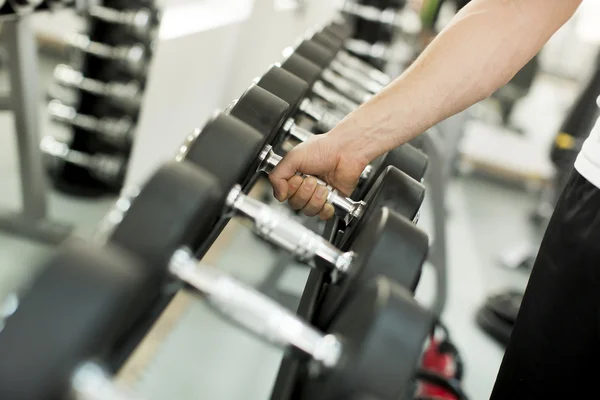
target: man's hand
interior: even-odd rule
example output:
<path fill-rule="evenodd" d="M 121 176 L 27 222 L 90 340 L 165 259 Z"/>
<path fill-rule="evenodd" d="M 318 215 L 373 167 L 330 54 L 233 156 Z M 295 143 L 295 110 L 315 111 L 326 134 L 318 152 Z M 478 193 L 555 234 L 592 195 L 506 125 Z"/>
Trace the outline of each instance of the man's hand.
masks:
<path fill-rule="evenodd" d="M 334 207 L 327 202 L 328 188 L 318 184 L 316 179 L 311 177 L 304 179 L 299 173 L 315 176 L 325 181 L 348 197 L 356 186 L 362 172 L 369 162 L 366 158 L 353 152 L 340 140 L 328 134 L 314 136 L 308 141 L 297 146 L 287 154 L 269 176 L 274 189 L 274 195 L 280 201 L 288 200 L 291 207 L 295 210 L 302 210 L 308 216 L 318 215 L 323 219 L 330 219 L 334 214 Z"/>

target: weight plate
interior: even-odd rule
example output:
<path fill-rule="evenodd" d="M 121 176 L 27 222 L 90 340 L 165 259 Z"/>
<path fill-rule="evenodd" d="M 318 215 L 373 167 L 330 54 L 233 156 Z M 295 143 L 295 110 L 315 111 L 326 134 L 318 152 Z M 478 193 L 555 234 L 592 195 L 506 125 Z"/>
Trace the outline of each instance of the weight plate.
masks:
<path fill-rule="evenodd" d="M 301 102 L 301 101 L 307 97 L 309 90 L 308 84 L 303 80 L 291 73 L 278 66 L 273 66 L 258 80 L 257 85 L 277 96 L 290 105 L 290 114 L 294 116 Z"/>
<path fill-rule="evenodd" d="M 168 264 L 174 252 L 184 245 L 194 250 L 199 246 L 199 242 L 210 232 L 221 213 L 221 201 L 224 195 L 219 184 L 212 175 L 190 164 L 184 163 L 170 162 L 159 169 L 147 182 L 111 235 L 110 241 L 139 256 L 145 263 L 148 271 L 149 287 L 152 293 L 158 290 L 166 277 Z"/>
<path fill-rule="evenodd" d="M 432 316 L 413 299 L 411 293 L 387 278 L 380 277 L 361 288 L 336 318 L 327 331 L 340 339 L 343 347 L 342 356 L 337 366 L 315 379 L 308 379 L 302 390 L 302 399 L 336 400 L 356 398 L 387 400 L 396 400 L 402 397 L 412 380 L 422 352 L 423 345 L 431 329 L 433 322 Z"/>
<path fill-rule="evenodd" d="M 120 326 L 129 316 L 132 304 L 140 287 L 141 268 L 135 261 L 115 250 L 107 247 L 101 249 L 80 243 L 71 243 L 61 250 L 47 262 L 12 316 L 8 318 L 0 336 L 0 398 L 14 400 L 48 400 L 63 399 L 70 388 L 70 377 L 76 367 L 82 362 L 90 358 L 100 357 L 116 336 Z"/>
<path fill-rule="evenodd" d="M 369 221 L 365 221 L 350 249 L 358 255 L 346 275 L 338 283 L 330 285 L 321 302 L 319 310 L 316 314 L 314 319 L 318 327 L 326 327 L 347 301 L 356 288 L 364 282 L 368 282 L 381 275 L 389 278 L 412 292 L 416 289 L 429 248 L 428 236 L 410 221 L 386 207 L 382 207 L 371 215 Z"/>
<path fill-rule="evenodd" d="M 249 125 L 264 136 L 264 143 L 275 146 L 284 139 L 281 134 L 282 126 L 289 116 L 290 106 L 285 101 L 259 86 L 253 85 L 239 98 L 234 107 L 230 110 L 230 114 Z"/>
<path fill-rule="evenodd" d="M 259 156 L 264 147 L 268 142 L 263 135 L 250 126 L 231 115 L 220 113 L 206 124 L 196 138 L 190 143 L 185 159 L 193 164 L 201 167 L 212 174 L 217 178 L 225 194 L 236 184 L 241 184 L 245 191 L 249 190 L 249 183 L 255 174 L 260 163 Z"/>
<path fill-rule="evenodd" d="M 319 78 L 323 69 L 306 58 L 295 52 L 294 52 L 281 64 L 281 68 L 292 73 L 306 82 L 311 89 L 314 84 Z"/>

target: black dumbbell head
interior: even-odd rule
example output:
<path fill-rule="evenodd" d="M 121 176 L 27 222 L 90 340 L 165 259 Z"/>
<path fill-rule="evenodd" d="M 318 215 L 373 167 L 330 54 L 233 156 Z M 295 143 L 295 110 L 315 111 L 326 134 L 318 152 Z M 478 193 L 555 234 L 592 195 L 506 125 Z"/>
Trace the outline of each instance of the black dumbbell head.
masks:
<path fill-rule="evenodd" d="M 281 65 L 281 68 L 292 73 L 306 82 L 311 89 L 314 84 L 319 78 L 322 73 L 323 69 L 304 57 L 294 51 Z"/>
<path fill-rule="evenodd" d="M 371 214 L 379 208 L 384 206 L 388 207 L 404 217 L 412 221 L 416 219 L 425 195 L 425 189 L 423 185 L 396 168 L 392 166 L 388 166 L 382 173 L 365 196 L 364 199 L 366 206 L 361 217 L 356 220 L 352 221 L 345 231 L 342 240 L 342 247 L 345 248 L 352 245 L 353 241 L 363 228 L 363 223 L 369 220 Z"/>
<path fill-rule="evenodd" d="M 236 102 L 234 106 L 230 109 L 229 114 L 233 116 L 247 124 L 263 135 L 266 143 L 275 146 L 279 141 L 283 139 L 281 132 L 282 126 L 289 117 L 290 106 L 282 99 L 257 85 L 251 85 Z"/>
<path fill-rule="evenodd" d="M 343 306 L 360 282 L 367 282 L 380 275 L 385 276 L 414 292 L 421 276 L 422 267 L 429 250 L 428 236 L 410 221 L 386 207 L 382 207 L 374 212 L 363 224 L 349 250 L 355 251 L 356 257 L 348 272 L 338 283 L 330 285 L 325 293 L 318 311 L 316 322 L 319 327 L 328 326 L 331 320 Z"/>
<path fill-rule="evenodd" d="M 343 46 L 343 40 L 335 36 L 330 34 L 323 31 L 314 33 L 311 37 L 312 41 L 337 53 L 337 52 L 341 50 Z"/>
<path fill-rule="evenodd" d="M 69 392 L 71 375 L 79 364 L 91 358 L 102 357 L 107 347 L 111 345 L 120 326 L 127 318 L 138 292 L 141 268 L 134 260 L 108 247 L 100 249 L 78 243 L 67 245 L 48 261 L 21 301 L 15 313 L 6 320 L 6 325 L 0 335 L 0 398 L 14 400 L 53 400 L 66 398 Z"/>
<path fill-rule="evenodd" d="M 371 163 L 372 169 L 369 175 L 353 193 L 352 198 L 359 200 L 368 192 L 386 167 L 390 166 L 394 166 L 418 182 L 422 180 L 427 168 L 428 158 L 424 153 L 407 143 L 394 149 L 387 153 L 379 157 Z"/>
<path fill-rule="evenodd" d="M 260 154 L 268 143 L 268 139 L 249 125 L 230 115 L 221 112 L 204 126 L 197 136 L 189 145 L 185 159 L 191 163 L 201 167 L 216 177 L 222 189 L 227 192 L 236 184 L 240 184 L 246 190 L 260 163 Z"/>
<path fill-rule="evenodd" d="M 391 165 L 399 169 L 417 181 L 421 181 L 423 178 L 427 169 L 428 163 L 428 156 L 409 143 L 407 143 L 394 149 L 386 154 L 385 157 L 384 164 Z"/>
<path fill-rule="evenodd" d="M 302 398 L 314 400 L 355 399 L 374 399 L 389 400 L 403 398 L 412 381 L 420 359 L 424 343 L 432 327 L 433 319 L 430 313 L 422 308 L 413 298 L 410 292 L 388 278 L 379 277 L 354 294 L 352 299 L 336 317 L 326 332 L 334 335 L 340 339 L 343 347 L 342 355 L 338 364 L 330 371 L 325 370 L 322 376 L 308 380 L 302 389 Z"/>
<path fill-rule="evenodd" d="M 315 42 L 315 41 L 306 39 L 302 41 L 295 49 L 297 53 L 303 56 L 308 59 L 322 68 L 327 68 L 331 63 L 336 56 L 336 52 Z"/>
<path fill-rule="evenodd" d="M 163 283 L 167 275 L 167 267 L 174 252 L 184 245 L 194 250 L 199 246 L 198 241 L 210 232 L 221 213 L 223 192 L 219 184 L 213 176 L 185 162 L 180 163 L 172 162 L 163 166 L 148 180 L 123 217 L 121 223 L 117 225 L 110 238 L 111 242 L 139 256 L 147 266 L 148 286 L 155 289 Z"/>
<path fill-rule="evenodd" d="M 349 22 L 332 22 L 323 28 L 323 32 L 327 33 L 331 35 L 334 35 L 340 39 L 345 40 L 351 37 L 353 32 L 353 28 Z"/>
<path fill-rule="evenodd" d="M 257 85 L 277 96 L 290 105 L 290 114 L 294 116 L 297 110 L 300 105 L 301 101 L 307 97 L 309 93 L 309 87 L 307 82 L 288 71 L 278 66 L 273 66 L 257 81 Z"/>

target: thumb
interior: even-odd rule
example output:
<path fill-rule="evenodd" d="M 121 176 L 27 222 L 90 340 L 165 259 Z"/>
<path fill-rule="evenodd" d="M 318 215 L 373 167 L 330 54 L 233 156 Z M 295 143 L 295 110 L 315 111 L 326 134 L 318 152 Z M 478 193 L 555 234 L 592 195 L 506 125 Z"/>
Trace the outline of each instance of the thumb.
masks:
<path fill-rule="evenodd" d="M 273 170 L 269 175 L 269 179 L 273 188 L 275 198 L 279 201 L 282 202 L 287 199 L 289 187 L 288 180 L 294 176 L 298 170 L 298 163 L 294 155 L 288 153 Z"/>

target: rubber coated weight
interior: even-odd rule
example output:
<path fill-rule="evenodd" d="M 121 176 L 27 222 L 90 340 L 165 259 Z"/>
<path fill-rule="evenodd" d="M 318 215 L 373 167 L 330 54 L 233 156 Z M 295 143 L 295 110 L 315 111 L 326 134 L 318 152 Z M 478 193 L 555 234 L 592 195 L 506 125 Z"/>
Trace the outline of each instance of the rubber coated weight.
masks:
<path fill-rule="evenodd" d="M 320 45 L 327 48 L 336 53 L 342 49 L 343 45 L 343 40 L 331 35 L 321 31 L 322 32 L 317 32 L 312 35 L 311 40 Z"/>
<path fill-rule="evenodd" d="M 349 24 L 341 24 L 333 22 L 323 28 L 323 32 L 333 35 L 342 40 L 345 40 L 351 37 L 352 33 L 352 29 Z"/>
<path fill-rule="evenodd" d="M 8 318 L 0 336 L 0 398 L 14 400 L 57 400 L 66 398 L 70 388 L 71 375 L 80 363 L 91 358 L 102 357 L 104 350 L 110 345 L 121 324 L 129 317 L 128 311 L 139 290 L 140 267 L 134 260 L 108 247 L 102 249 L 80 244 L 69 244 L 48 261 L 23 298 L 14 314 Z"/>
<path fill-rule="evenodd" d="M 425 190 L 424 186 L 393 166 L 387 166 L 371 188 L 365 195 L 364 200 L 367 205 L 361 217 L 351 221 L 350 225 L 345 229 L 341 243 L 347 247 L 351 245 L 357 234 L 361 232 L 363 223 L 369 219 L 371 213 L 384 206 L 388 207 L 404 217 L 412 221 L 416 220 L 425 195 Z"/>
<path fill-rule="evenodd" d="M 428 163 L 428 157 L 423 153 L 410 144 L 406 143 L 379 157 L 371 163 L 372 169 L 369 175 L 357 188 L 352 195 L 352 199 L 362 199 L 366 193 L 370 190 L 385 168 L 389 166 L 394 166 L 418 182 L 422 180 L 426 171 Z"/>
<path fill-rule="evenodd" d="M 220 200 L 223 195 L 219 184 L 211 174 L 205 173 L 186 163 L 171 162 L 161 167 L 145 184 L 111 235 L 110 241 L 140 257 L 147 266 L 149 295 L 155 295 L 167 276 L 167 267 L 174 252 L 183 245 L 195 250 L 198 246 L 197 239 L 208 235 L 221 212 Z"/>
<path fill-rule="evenodd" d="M 260 162 L 260 154 L 264 147 L 268 143 L 268 139 L 247 124 L 232 116 L 220 113 L 208 122 L 187 145 L 187 152 L 184 157 L 189 162 L 204 169 L 215 176 L 223 190 L 228 191 L 236 184 L 240 184 L 246 193 L 250 188 L 248 184 L 256 173 Z"/>
<path fill-rule="evenodd" d="M 304 40 L 296 47 L 295 51 L 312 62 L 323 68 L 327 68 L 335 58 L 336 53 L 328 48 L 321 45 L 311 40 Z"/>
<path fill-rule="evenodd" d="M 270 144 L 275 147 L 289 137 L 289 132 L 284 131 L 283 127 L 287 120 L 295 116 L 290 111 L 296 107 L 288 107 L 286 102 L 257 85 L 252 85 L 236 102 L 234 107 L 230 111 L 230 115 L 235 116 L 261 133 L 265 138 L 265 144 Z M 420 181 L 422 177 L 427 164 L 427 156 L 413 148 L 408 143 L 382 156 L 371 164 L 371 171 L 352 196 L 353 199 L 361 199 L 388 165 L 392 165 L 402 170 L 406 169 L 411 172 L 410 176 Z"/>
<path fill-rule="evenodd" d="M 273 66 L 257 81 L 257 85 L 275 95 L 289 104 L 291 108 L 290 113 L 295 114 L 303 99 L 307 97 L 309 93 L 309 86 L 304 80 L 296 76 L 292 73 L 277 66 Z"/>
<path fill-rule="evenodd" d="M 264 136 L 264 144 L 270 144 L 275 146 L 285 138 L 281 133 L 283 126 L 290 114 L 290 105 L 283 100 L 257 85 L 251 85 L 236 102 L 229 112 L 229 114 L 246 123 Z"/>
<path fill-rule="evenodd" d="M 294 52 L 281 64 L 281 68 L 291 73 L 305 81 L 311 89 L 319 78 L 323 70 L 324 69 L 320 67 L 306 58 Z"/>
<path fill-rule="evenodd" d="M 326 332 L 339 338 L 343 346 L 342 356 L 338 364 L 331 370 L 323 372 L 322 376 L 307 380 L 301 388 L 301 398 L 315 400 L 363 399 L 394 400 L 402 398 L 413 379 L 422 351 L 423 345 L 433 325 L 432 315 L 421 307 L 413 298 L 411 293 L 387 278 L 380 277 L 357 292 L 328 328 Z"/>
<path fill-rule="evenodd" d="M 318 309 L 315 313 L 314 322 L 319 327 L 326 327 L 348 300 L 354 289 L 362 283 L 370 281 L 379 275 L 386 276 L 412 292 L 416 289 L 429 248 L 428 237 L 424 232 L 402 216 L 386 207 L 382 207 L 375 211 L 363 225 L 352 244 L 343 251 L 350 250 L 357 254 L 358 258 L 342 281 L 335 285 L 329 285 L 322 298 Z"/>

